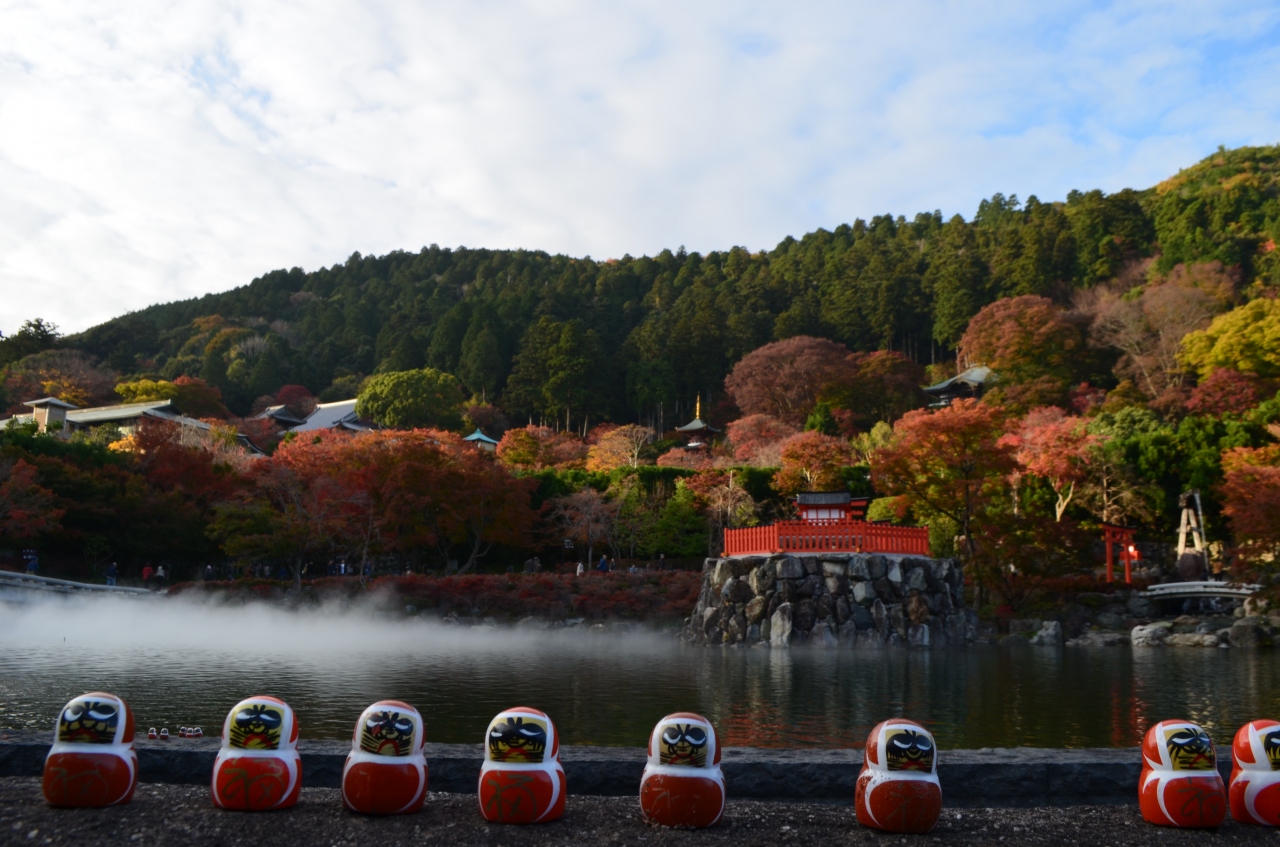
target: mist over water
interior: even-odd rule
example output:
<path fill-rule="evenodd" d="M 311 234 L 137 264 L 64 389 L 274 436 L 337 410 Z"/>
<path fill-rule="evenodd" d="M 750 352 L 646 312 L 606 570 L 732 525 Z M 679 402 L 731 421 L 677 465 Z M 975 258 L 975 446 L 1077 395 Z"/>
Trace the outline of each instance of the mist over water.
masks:
<path fill-rule="evenodd" d="M 406 700 L 423 712 L 429 742 L 479 743 L 492 715 L 515 704 L 543 708 L 553 717 L 565 744 L 644 746 L 654 723 L 670 711 L 695 710 L 713 719 L 727 746 L 860 747 L 873 724 L 899 714 L 931 726 L 942 747 L 1027 746 L 1133 746 L 1149 724 L 1164 718 L 1185 717 L 1202 723 L 1221 743 L 1248 719 L 1280 716 L 1280 654 L 1271 651 L 988 648 L 923 652 L 687 648 L 663 634 L 450 626 L 423 619 L 394 619 L 362 607 L 285 610 L 263 603 L 235 605 L 162 597 L 140 600 L 95 598 L 0 607 L 0 727 L 50 730 L 58 710 L 70 697 L 92 690 L 111 690 L 132 704 L 139 727 L 200 725 L 214 736 L 232 704 L 253 693 L 281 696 L 297 710 L 304 738 L 346 738 L 362 708 L 382 697 Z"/>

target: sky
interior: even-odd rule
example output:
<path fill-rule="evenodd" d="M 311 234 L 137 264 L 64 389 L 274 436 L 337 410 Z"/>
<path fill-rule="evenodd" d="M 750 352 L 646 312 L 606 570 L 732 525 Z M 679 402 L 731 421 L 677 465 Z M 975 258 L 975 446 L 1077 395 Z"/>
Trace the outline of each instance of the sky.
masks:
<path fill-rule="evenodd" d="M 801 0 L 773 3 L 467 0 L 463 2 L 159 0 L 0 0 L 0 332 L 39 315 L 69 334 L 146 305 L 231 289 L 275 268 L 337 265 L 353 252 L 377 254 L 429 245 L 535 249 L 606 258 L 676 249 L 771 248 L 784 238 L 878 214 L 971 214 L 995 192 L 1062 200 L 1069 190 L 1147 188 L 1225 145 L 1280 144 L 1280 4 L 1269 2 L 876 2 Z"/>

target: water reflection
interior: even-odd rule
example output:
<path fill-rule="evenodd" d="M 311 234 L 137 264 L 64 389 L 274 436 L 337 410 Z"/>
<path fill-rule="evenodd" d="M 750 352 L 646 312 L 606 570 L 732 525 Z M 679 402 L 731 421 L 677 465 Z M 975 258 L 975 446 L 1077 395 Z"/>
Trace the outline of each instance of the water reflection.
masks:
<path fill-rule="evenodd" d="M 907 715 L 928 725 L 943 747 L 1026 746 L 1133 746 L 1156 720 L 1182 716 L 1200 722 L 1221 744 L 1246 720 L 1280 715 L 1280 653 L 1192 649 L 1130 651 L 1126 648 L 1057 650 L 984 648 L 939 652 L 864 652 L 689 649 L 651 635 L 588 636 L 479 628 L 453 629 L 414 622 L 390 622 L 353 610 L 289 615 L 262 607 L 223 608 L 159 602 L 148 607 L 97 604 L 0 610 L 0 726 L 49 729 L 60 705 L 85 690 L 108 689 L 129 699 L 141 727 L 200 724 L 215 733 L 231 704 L 254 692 L 281 695 L 295 707 L 305 738 L 346 737 L 362 708 L 378 698 L 406 699 L 423 711 L 430 741 L 478 743 L 492 714 L 516 704 L 536 705 L 554 716 L 565 743 L 642 746 L 656 720 L 673 710 L 692 709 L 711 717 L 729 746 L 800 747 L 859 747 L 872 726 L 891 715 Z"/>

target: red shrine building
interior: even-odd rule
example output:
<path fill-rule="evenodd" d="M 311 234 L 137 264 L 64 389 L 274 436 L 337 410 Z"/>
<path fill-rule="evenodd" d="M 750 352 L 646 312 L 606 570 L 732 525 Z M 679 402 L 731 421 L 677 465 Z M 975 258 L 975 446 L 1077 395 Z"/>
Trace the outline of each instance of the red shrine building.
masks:
<path fill-rule="evenodd" d="M 724 556 L 790 553 L 794 554 L 830 552 L 876 553 L 924 556 L 931 556 L 927 527 L 909 527 L 867 522 L 865 517 L 870 498 L 854 498 L 846 492 L 801 492 L 796 496 L 797 520 L 779 521 L 771 525 L 724 530 Z"/>

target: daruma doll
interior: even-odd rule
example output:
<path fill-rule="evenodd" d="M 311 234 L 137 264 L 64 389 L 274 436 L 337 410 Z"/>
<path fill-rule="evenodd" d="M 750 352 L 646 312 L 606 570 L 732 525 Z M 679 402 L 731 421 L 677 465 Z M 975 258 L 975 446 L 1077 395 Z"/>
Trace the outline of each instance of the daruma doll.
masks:
<path fill-rule="evenodd" d="M 293 711 L 282 699 L 266 696 L 254 696 L 239 702 L 229 713 L 224 723 L 221 748 L 215 761 L 212 782 L 213 803 L 221 808 L 245 811 L 265 811 L 292 807 L 297 801 L 301 786 L 301 761 L 297 751 L 298 725 Z"/>
<path fill-rule="evenodd" d="M 1232 771 L 1229 789 L 1229 805 L 1232 818 L 1238 822 L 1274 826 L 1280 825 L 1280 723 L 1273 720 L 1255 720 L 1241 727 L 1234 737 L 1232 748 Z"/>
<path fill-rule="evenodd" d="M 1158 722 L 1146 732 L 1142 747 L 1143 765 L 1139 782 L 1139 799 L 1141 812 L 1145 820 L 1156 825 L 1195 828 L 1206 828 L 1219 826 L 1225 818 L 1227 806 L 1223 782 L 1217 770 L 1215 746 L 1207 733 L 1198 725 L 1182 719 Z"/>
<path fill-rule="evenodd" d="M 422 716 L 415 708 L 401 701 L 384 700 L 375 703 L 364 710 L 355 728 L 352 744 L 343 772 L 342 789 L 344 804 L 352 811 L 369 814 L 402 814 L 418 811 L 423 805 L 427 791 L 428 774 L 424 753 L 425 740 Z"/>
<path fill-rule="evenodd" d="M 128 705 L 119 697 L 105 692 L 92 692 L 73 698 L 60 712 L 52 745 L 43 770 L 42 789 L 47 802 L 56 806 L 103 807 L 127 802 L 132 798 L 137 782 L 137 758 L 134 749 L 134 718 Z"/>
<path fill-rule="evenodd" d="M 909 720 L 897 719 L 883 722 L 874 728 L 867 739 L 862 768 L 855 786 L 855 809 L 858 822 L 865 826 L 896 833 L 926 833 L 932 830 L 940 817 L 942 802 L 940 783 L 937 776 L 937 751 L 933 737 L 922 725 Z"/>
<path fill-rule="evenodd" d="M 523 824 L 551 821 L 561 817 L 565 806 L 566 778 L 558 757 L 558 738 L 552 720 L 541 711 L 524 706 L 500 712 L 489 725 L 485 739 L 485 756 L 479 779 L 479 803 L 483 818 L 493 822 Z"/>
<path fill-rule="evenodd" d="M 681 712 L 666 716 L 655 726 L 648 746 L 648 761 L 643 773 L 640 789 L 640 805 L 646 819 L 663 826 L 703 828 L 716 824 L 723 814 L 725 803 L 725 784 L 720 764 L 721 754 L 715 730 L 707 719 L 698 714 Z"/>

